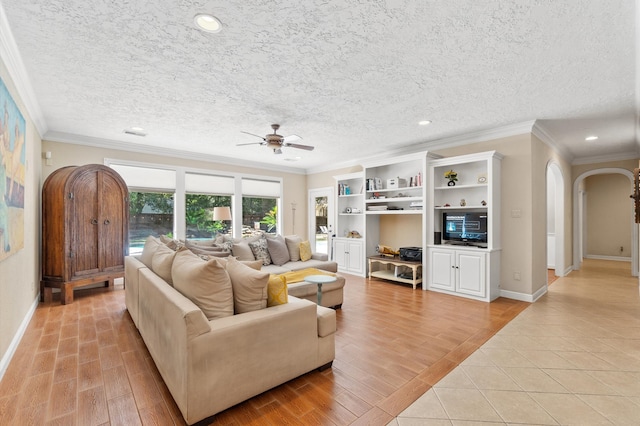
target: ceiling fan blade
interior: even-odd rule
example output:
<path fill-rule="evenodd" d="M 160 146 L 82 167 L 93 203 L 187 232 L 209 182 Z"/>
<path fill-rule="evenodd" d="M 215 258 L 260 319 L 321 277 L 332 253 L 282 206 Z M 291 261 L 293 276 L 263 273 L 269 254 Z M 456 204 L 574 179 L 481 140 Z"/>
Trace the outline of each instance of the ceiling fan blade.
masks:
<path fill-rule="evenodd" d="M 265 137 L 251 133 L 245 131 L 241 131 L 241 133 L 243 133 L 257 137 L 263 140 L 263 141 L 266 140 Z"/>
<path fill-rule="evenodd" d="M 288 143 L 284 143 L 283 146 L 295 148 L 310 151 L 314 150 L 314 148 L 313 146 L 297 144 Z"/>
<path fill-rule="evenodd" d="M 282 141 L 284 143 L 288 143 L 298 141 L 303 139 L 299 136 L 294 134 L 295 135 L 290 135 L 283 138 Z"/>
<path fill-rule="evenodd" d="M 236 146 L 240 146 L 255 145 L 263 145 L 266 143 L 264 142 L 253 142 L 251 143 L 246 143 L 236 144 Z"/>

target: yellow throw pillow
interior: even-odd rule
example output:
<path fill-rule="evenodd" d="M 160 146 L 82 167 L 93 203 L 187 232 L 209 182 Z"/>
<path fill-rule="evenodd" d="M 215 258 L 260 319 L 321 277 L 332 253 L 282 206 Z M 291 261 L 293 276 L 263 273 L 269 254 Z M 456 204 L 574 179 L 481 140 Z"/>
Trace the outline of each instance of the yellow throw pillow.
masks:
<path fill-rule="evenodd" d="M 306 261 L 311 259 L 312 254 L 310 244 L 311 243 L 307 240 L 308 241 L 302 241 L 300 244 L 300 260 L 302 261 Z"/>
<path fill-rule="evenodd" d="M 284 276 L 276 275 L 271 274 L 268 283 L 268 293 L 267 306 L 269 307 L 288 303 L 288 292 L 287 288 L 286 279 Z"/>
<path fill-rule="evenodd" d="M 301 259 L 304 263 L 305 262 L 310 259 L 311 259 L 311 245 L 308 240 L 300 243 L 300 261 Z"/>

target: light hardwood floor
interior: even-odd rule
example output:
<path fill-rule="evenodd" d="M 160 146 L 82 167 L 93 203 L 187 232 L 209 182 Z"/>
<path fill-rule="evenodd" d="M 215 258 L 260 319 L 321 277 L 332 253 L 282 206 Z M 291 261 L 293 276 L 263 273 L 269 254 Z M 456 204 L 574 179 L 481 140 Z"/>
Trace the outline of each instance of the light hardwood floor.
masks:
<path fill-rule="evenodd" d="M 379 280 L 348 276 L 343 308 L 337 312 L 336 358 L 332 368 L 323 372 L 311 372 L 218 414 L 212 423 L 218 425 L 312 424 L 335 425 L 358 424 L 386 425 L 526 308 L 530 304 L 501 298 L 490 304 L 420 290 Z M 76 291 L 74 303 L 62 306 L 57 301 L 39 306 L 0 385 L 0 425 L 44 424 L 85 425 L 185 424 L 124 306 L 124 291 L 117 287 L 114 291 L 98 290 Z"/>

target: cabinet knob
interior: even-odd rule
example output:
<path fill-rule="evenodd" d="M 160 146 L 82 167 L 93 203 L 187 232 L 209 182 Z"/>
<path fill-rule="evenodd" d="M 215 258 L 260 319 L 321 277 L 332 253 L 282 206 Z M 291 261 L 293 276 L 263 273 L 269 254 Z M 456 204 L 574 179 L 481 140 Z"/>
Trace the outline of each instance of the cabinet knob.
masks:
<path fill-rule="evenodd" d="M 110 224 L 110 220 L 106 219 L 105 221 L 104 219 L 104 225 L 108 225 Z"/>
<path fill-rule="evenodd" d="M 90 222 L 92 225 L 96 225 L 98 224 L 98 220 L 94 218 L 93 219 L 92 218 Z"/>

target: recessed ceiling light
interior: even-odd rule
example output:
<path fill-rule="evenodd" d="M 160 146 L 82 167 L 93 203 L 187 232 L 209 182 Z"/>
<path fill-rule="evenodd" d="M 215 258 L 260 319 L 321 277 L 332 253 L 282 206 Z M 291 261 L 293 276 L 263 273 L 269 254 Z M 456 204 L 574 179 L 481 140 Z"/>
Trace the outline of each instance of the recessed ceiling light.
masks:
<path fill-rule="evenodd" d="M 585 141 L 590 141 L 597 140 L 598 138 L 598 136 L 592 135 L 593 136 L 589 136 L 585 138 Z"/>
<path fill-rule="evenodd" d="M 217 18 L 212 15 L 208 14 L 197 14 L 194 18 L 194 22 L 198 28 L 204 31 L 214 33 L 220 32 L 222 28 L 222 24 Z"/>
<path fill-rule="evenodd" d="M 431 121 L 429 120 L 423 120 L 418 123 L 421 126 L 425 126 L 431 124 Z"/>
<path fill-rule="evenodd" d="M 135 127 L 131 127 L 131 130 L 138 132 L 144 132 L 144 129 L 142 127 L 134 126 Z"/>

